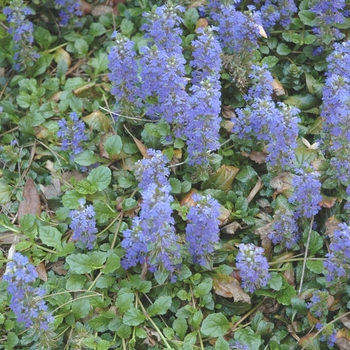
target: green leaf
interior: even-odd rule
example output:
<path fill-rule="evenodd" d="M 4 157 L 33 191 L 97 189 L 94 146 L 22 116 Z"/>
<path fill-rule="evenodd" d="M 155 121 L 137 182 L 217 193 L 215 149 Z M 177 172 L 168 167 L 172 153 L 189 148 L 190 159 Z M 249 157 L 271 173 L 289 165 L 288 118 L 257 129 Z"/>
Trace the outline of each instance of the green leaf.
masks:
<path fill-rule="evenodd" d="M 122 288 L 119 292 L 117 299 L 115 304 L 121 314 L 124 314 L 125 312 L 133 307 L 134 297 L 134 293 L 130 292 L 127 292 L 130 290 L 124 291 Z"/>
<path fill-rule="evenodd" d="M 312 260 L 307 260 L 306 265 L 310 271 L 317 274 L 321 274 L 324 270 L 324 266 L 323 261 L 316 260 L 318 261 Z"/>
<path fill-rule="evenodd" d="M 69 265 L 70 269 L 73 273 L 81 274 L 90 273 L 93 269 L 93 263 L 90 258 L 90 257 L 84 254 L 77 253 L 79 254 L 73 254 L 67 257 L 66 260 Z"/>
<path fill-rule="evenodd" d="M 134 28 L 134 24 L 130 21 L 128 19 L 124 18 L 121 23 L 120 28 L 121 31 L 124 35 L 129 36 L 132 32 Z"/>
<path fill-rule="evenodd" d="M 77 52 L 77 56 L 80 57 L 87 57 L 88 52 L 89 48 L 89 47 L 86 41 L 82 38 L 79 38 L 75 41 L 74 46 Z"/>
<path fill-rule="evenodd" d="M 296 95 L 290 96 L 285 100 L 284 101 L 287 105 L 296 107 L 303 111 L 309 110 L 314 107 L 318 105 L 320 101 L 316 96 L 309 94 L 305 94 L 307 95 Z"/>
<path fill-rule="evenodd" d="M 288 287 L 284 288 L 277 293 L 277 300 L 280 304 L 285 305 L 290 305 L 291 303 L 291 298 L 296 295 L 296 291 L 295 290 L 292 286 L 288 285 L 286 286 Z"/>
<path fill-rule="evenodd" d="M 89 326 L 95 330 L 95 331 L 102 332 L 106 331 L 108 329 L 108 325 L 111 320 L 110 318 L 103 316 L 98 316 L 88 321 Z"/>
<path fill-rule="evenodd" d="M 87 316 L 90 310 L 91 304 L 90 306 L 90 302 L 88 298 L 81 298 L 83 299 L 78 299 L 73 301 L 72 306 L 72 312 L 75 317 L 77 320 L 83 318 Z"/>
<path fill-rule="evenodd" d="M 130 280 L 132 287 L 142 293 L 147 293 L 151 290 L 152 286 L 152 282 L 142 280 L 140 276 L 138 275 L 132 275 L 131 277 L 130 275 Z"/>
<path fill-rule="evenodd" d="M 171 186 L 171 193 L 177 194 L 181 193 L 181 184 L 180 180 L 179 180 L 175 178 L 171 178 L 170 177 L 169 182 Z"/>
<path fill-rule="evenodd" d="M 111 124 L 110 126 L 110 121 L 107 116 L 100 111 L 96 111 L 82 118 L 82 120 L 88 124 L 90 128 L 94 130 L 103 132 L 107 132 L 110 130 Z"/>
<path fill-rule="evenodd" d="M 119 135 L 113 135 L 109 137 L 108 137 L 104 144 L 105 151 L 107 152 L 111 160 L 116 158 L 115 156 L 119 155 L 121 153 L 123 144 L 122 145 L 122 141 Z"/>
<path fill-rule="evenodd" d="M 91 65 L 95 70 L 94 74 L 97 75 L 101 72 L 106 71 L 108 68 L 108 62 L 109 64 L 108 56 L 107 54 L 103 52 L 99 52 L 97 55 L 97 57 L 93 58 L 90 63 Z M 108 122 L 109 124 L 109 119 Z"/>
<path fill-rule="evenodd" d="M 224 335 L 228 332 L 230 328 L 230 324 L 226 317 L 221 313 L 217 313 L 213 314 L 209 314 L 204 320 L 202 324 L 201 331 L 205 336 L 215 337 L 219 337 Z"/>
<path fill-rule="evenodd" d="M 117 214 L 110 206 L 103 202 L 98 200 L 99 201 L 94 202 L 93 204 L 94 210 L 96 215 L 95 216 L 99 224 L 100 223 L 104 223 L 110 219 L 111 218 L 116 216 Z"/>
<path fill-rule="evenodd" d="M 215 345 L 215 349 L 218 350 L 229 350 L 229 344 L 223 337 L 219 337 L 216 342 Z"/>
<path fill-rule="evenodd" d="M 333 189 L 337 187 L 338 185 L 338 179 L 334 178 L 329 178 L 325 180 L 322 184 L 322 188 L 327 189 Z"/>
<path fill-rule="evenodd" d="M 93 36 L 99 36 L 105 33 L 106 31 L 105 27 L 100 23 L 92 23 L 90 26 L 89 30 L 89 34 Z"/>
<path fill-rule="evenodd" d="M 68 191 L 63 195 L 62 199 L 62 203 L 66 209 L 76 209 L 80 207 L 79 200 L 85 198 L 81 194 L 74 190 L 70 190 L 72 191 Z"/>
<path fill-rule="evenodd" d="M 53 57 L 51 54 L 41 54 L 41 55 L 37 60 L 34 65 L 34 71 L 35 69 L 33 76 L 35 77 L 44 73 L 50 65 L 52 61 Z"/>
<path fill-rule="evenodd" d="M 309 10 L 302 10 L 298 12 L 298 15 L 300 19 L 304 24 L 312 27 L 316 25 L 317 20 L 316 15 L 315 13 Z"/>
<path fill-rule="evenodd" d="M 101 289 L 105 289 L 111 287 L 116 282 L 116 278 L 113 276 L 109 276 L 103 275 L 99 277 L 96 283 L 96 287 Z"/>
<path fill-rule="evenodd" d="M 82 166 L 89 166 L 98 162 L 99 161 L 99 157 L 98 157 L 91 151 L 87 150 L 75 156 L 74 157 L 74 161 L 78 164 Z"/>
<path fill-rule="evenodd" d="M 130 337 L 131 333 L 131 327 L 127 325 L 121 324 L 117 331 L 118 336 L 123 339 L 128 339 Z"/>
<path fill-rule="evenodd" d="M 182 317 L 178 317 L 178 318 L 174 320 L 173 324 L 173 328 L 177 335 L 179 336 L 180 340 L 183 340 L 186 335 L 188 327 L 186 319 Z"/>
<path fill-rule="evenodd" d="M 111 170 L 107 167 L 103 166 L 99 166 L 98 168 L 92 169 L 90 173 L 87 178 L 89 182 L 97 187 L 98 191 L 102 191 L 103 190 L 110 184 L 111 180 Z"/>
<path fill-rule="evenodd" d="M 199 18 L 199 16 L 198 12 L 196 8 L 191 8 L 187 10 L 184 15 L 184 22 L 185 27 L 191 31 L 193 30 Z"/>
<path fill-rule="evenodd" d="M 172 302 L 172 300 L 170 296 L 161 296 L 153 303 L 155 304 L 151 305 L 147 308 L 147 311 L 150 316 L 161 315 L 162 315 L 166 314 L 170 307 Z"/>
<path fill-rule="evenodd" d="M 284 56 L 288 55 L 293 51 L 284 43 L 280 43 L 277 48 L 277 50 L 276 50 L 279 55 L 283 55 Z"/>
<path fill-rule="evenodd" d="M 4 179 L 0 179 L 0 204 L 5 204 L 10 201 L 11 197 L 11 187 L 6 183 Z"/>
<path fill-rule="evenodd" d="M 255 334 L 251 328 L 247 327 L 248 328 L 238 328 L 235 332 L 235 337 L 234 335 L 235 340 L 238 340 L 242 345 L 246 345 L 251 349 L 259 349 L 261 344 L 261 337 L 259 334 Z"/>
<path fill-rule="evenodd" d="M 127 311 L 123 317 L 123 323 L 130 326 L 137 326 L 143 322 L 146 318 L 146 316 L 138 309 L 134 307 L 132 307 Z"/>
<path fill-rule="evenodd" d="M 299 313 L 304 314 L 302 315 L 307 315 L 308 311 L 308 308 L 306 304 L 305 300 L 302 299 L 297 296 L 295 296 L 291 298 L 291 304 L 294 310 L 295 310 Z"/>
<path fill-rule="evenodd" d="M 273 272 L 272 271 L 271 276 L 268 282 L 268 286 L 273 289 L 277 291 L 279 291 L 281 289 L 283 282 L 282 284 L 282 279 L 281 275 L 275 272 Z"/>
<path fill-rule="evenodd" d="M 123 200 L 122 205 L 123 211 L 127 211 L 132 210 L 132 209 L 137 207 L 138 203 L 137 201 L 131 198 L 125 198 L 127 199 Z"/>
<path fill-rule="evenodd" d="M 49 47 L 52 41 L 53 41 L 50 32 L 42 27 L 38 26 L 35 30 L 34 32 L 34 36 L 36 43 L 44 47 L 44 48 L 46 51 Z"/>
<path fill-rule="evenodd" d="M 313 255 L 319 251 L 323 246 L 324 242 L 322 237 L 315 231 L 311 231 L 310 236 L 309 249 L 310 255 Z M 308 232 L 308 230 L 305 230 L 303 236 L 303 240 L 304 244 L 306 244 Z"/>
<path fill-rule="evenodd" d="M 277 57 L 273 56 L 266 56 L 268 57 L 264 57 L 261 62 L 263 63 L 261 64 L 265 64 L 269 67 L 267 68 L 273 68 L 279 61 L 279 59 Z"/>
<path fill-rule="evenodd" d="M 105 274 L 111 273 L 113 272 L 120 267 L 120 257 L 117 255 L 113 253 L 112 255 L 107 258 L 107 261 L 105 267 L 102 271 Z"/>
<path fill-rule="evenodd" d="M 59 232 L 56 228 L 49 226 L 43 226 L 39 227 L 39 236 L 42 242 L 46 245 L 50 247 L 53 247 L 59 250 L 63 249 L 62 248 L 61 239 L 62 235 L 60 231 Z"/>
<path fill-rule="evenodd" d="M 211 278 L 205 278 L 202 282 L 195 286 L 193 288 L 194 295 L 197 297 L 206 295 L 207 294 L 211 291 L 213 284 L 213 282 Z"/>
<path fill-rule="evenodd" d="M 93 194 L 98 190 L 96 185 L 91 183 L 87 180 L 81 180 L 75 185 L 75 189 L 78 193 L 82 195 Z"/>
<path fill-rule="evenodd" d="M 81 290 L 83 287 L 86 281 L 86 276 L 78 274 L 71 274 L 68 279 L 66 283 L 66 289 L 69 290 Z"/>

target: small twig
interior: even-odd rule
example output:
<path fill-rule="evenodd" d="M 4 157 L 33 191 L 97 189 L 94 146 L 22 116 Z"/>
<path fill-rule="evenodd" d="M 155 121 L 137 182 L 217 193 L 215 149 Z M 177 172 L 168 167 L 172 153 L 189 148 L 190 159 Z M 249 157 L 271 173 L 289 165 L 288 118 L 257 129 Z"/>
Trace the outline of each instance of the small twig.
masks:
<path fill-rule="evenodd" d="M 314 216 L 312 216 L 309 230 L 306 244 L 305 248 L 305 252 L 304 257 L 302 271 L 301 277 L 299 290 L 298 292 L 298 296 L 300 296 L 302 288 L 305 271 L 306 265 L 307 257 L 310 241 L 312 228 L 314 220 Z"/>

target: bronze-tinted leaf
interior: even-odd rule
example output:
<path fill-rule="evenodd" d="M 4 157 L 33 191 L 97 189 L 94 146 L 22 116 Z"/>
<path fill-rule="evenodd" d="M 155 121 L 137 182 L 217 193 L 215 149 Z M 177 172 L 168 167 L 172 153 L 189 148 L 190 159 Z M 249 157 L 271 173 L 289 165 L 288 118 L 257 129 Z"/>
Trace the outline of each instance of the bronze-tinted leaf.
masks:
<path fill-rule="evenodd" d="M 240 170 L 239 168 L 232 166 L 222 165 L 214 174 L 209 177 L 209 179 L 202 184 L 202 188 L 205 189 L 211 188 L 215 189 L 219 189 L 225 191 L 231 190 L 233 181 L 237 174 Z"/>
<path fill-rule="evenodd" d="M 79 0 L 80 4 L 80 8 L 83 13 L 84 16 L 90 13 L 92 9 L 92 8 L 91 4 L 90 4 L 84 0 Z"/>
<path fill-rule="evenodd" d="M 275 78 L 271 83 L 273 91 L 276 96 L 282 96 L 286 95 L 286 93 L 281 83 L 278 79 Z"/>
<path fill-rule="evenodd" d="M 107 132 L 111 130 L 111 125 L 110 120 L 105 114 L 100 111 L 94 111 L 94 112 L 82 118 L 90 127 L 92 129 L 97 130 L 95 131 Z"/>
<path fill-rule="evenodd" d="M 221 108 L 221 113 L 223 117 L 227 119 L 231 119 L 235 117 L 236 117 L 236 115 L 232 106 L 228 105 L 222 105 Z"/>
<path fill-rule="evenodd" d="M 340 350 L 349 350 L 350 348 L 350 333 L 349 329 L 345 328 L 339 330 L 336 335 L 337 341 L 336 339 L 336 344 Z"/>
<path fill-rule="evenodd" d="M 199 28 L 207 27 L 209 24 L 208 20 L 205 18 L 199 18 L 198 22 L 197 20 L 195 31 Z"/>
<path fill-rule="evenodd" d="M 51 264 L 51 270 L 55 272 L 56 274 L 64 276 L 69 272 L 64 268 L 65 262 L 64 260 L 59 260 Z"/>
<path fill-rule="evenodd" d="M 319 345 L 319 341 L 317 337 L 316 338 L 316 333 L 310 333 L 306 335 L 299 340 L 298 345 L 302 346 L 304 350 L 318 350 L 320 349 Z"/>
<path fill-rule="evenodd" d="M 36 188 L 33 180 L 29 177 L 28 178 L 23 189 L 23 199 L 24 200 L 19 203 L 18 212 L 18 220 L 20 220 L 22 216 L 26 215 L 27 214 L 40 215 L 41 213 L 41 207 L 40 198 L 38 192 Z"/>
<path fill-rule="evenodd" d="M 258 164 L 262 164 L 266 163 L 266 161 L 267 153 L 264 152 L 254 151 L 249 154 L 249 158 L 254 161 L 254 162 Z"/>
<path fill-rule="evenodd" d="M 224 274 L 218 273 L 213 278 L 213 286 L 215 293 L 226 298 L 233 298 L 235 302 L 242 301 L 247 303 L 251 303 L 250 296 L 246 293 L 244 291 L 241 287 L 239 282 L 235 278 L 228 276 Z"/>
<path fill-rule="evenodd" d="M 129 134 L 133 139 L 140 152 L 144 158 L 150 159 L 151 157 L 148 155 L 147 150 L 148 149 L 144 144 L 131 134 L 131 133 L 124 124 L 124 127 Z"/>
<path fill-rule="evenodd" d="M 337 198 L 335 197 L 330 197 L 323 195 L 322 194 L 322 199 L 319 203 L 320 206 L 326 208 L 332 208 L 337 200 Z"/>
<path fill-rule="evenodd" d="M 232 235 L 235 234 L 236 231 L 242 228 L 238 221 L 234 221 L 227 225 L 222 228 L 221 231 L 224 234 L 228 234 Z"/>

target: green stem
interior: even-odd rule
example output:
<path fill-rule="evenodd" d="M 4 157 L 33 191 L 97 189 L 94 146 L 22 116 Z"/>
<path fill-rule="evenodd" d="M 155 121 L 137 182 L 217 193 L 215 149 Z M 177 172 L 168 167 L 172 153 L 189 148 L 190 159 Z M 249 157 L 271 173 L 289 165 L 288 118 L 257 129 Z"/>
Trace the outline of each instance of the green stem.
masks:
<path fill-rule="evenodd" d="M 154 328 L 158 333 L 160 337 L 163 341 L 166 346 L 167 349 L 172 349 L 171 347 L 158 327 L 152 319 L 148 314 L 140 299 L 139 298 L 138 294 L 136 295 L 138 303 L 142 310 L 144 314 L 148 320 L 152 325 Z"/>
<path fill-rule="evenodd" d="M 69 44 L 68 43 L 64 43 L 62 44 L 57 46 L 51 49 L 46 51 L 46 53 L 50 53 L 55 51 L 60 48 L 65 46 Z"/>

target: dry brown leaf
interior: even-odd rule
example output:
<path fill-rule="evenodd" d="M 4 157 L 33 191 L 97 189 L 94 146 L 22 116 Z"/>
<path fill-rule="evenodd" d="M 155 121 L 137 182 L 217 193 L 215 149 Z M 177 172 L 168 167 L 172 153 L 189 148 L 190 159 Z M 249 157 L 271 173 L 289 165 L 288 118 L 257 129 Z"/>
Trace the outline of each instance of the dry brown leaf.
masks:
<path fill-rule="evenodd" d="M 203 28 L 208 26 L 209 24 L 208 20 L 205 18 L 199 18 L 198 22 L 197 20 L 195 31 L 197 31 L 198 28 Z"/>
<path fill-rule="evenodd" d="M 233 298 L 235 302 L 243 301 L 250 304 L 251 302 L 250 296 L 246 293 L 244 291 L 241 287 L 239 282 L 233 277 L 222 274 L 216 274 L 213 280 L 213 284 L 214 292 L 218 295 L 222 296 L 226 298 Z"/>
<path fill-rule="evenodd" d="M 271 84 L 272 86 L 273 92 L 274 92 L 276 96 L 282 96 L 286 95 L 286 93 L 281 83 L 278 79 L 274 79 Z"/>
<path fill-rule="evenodd" d="M 282 173 L 270 180 L 270 186 L 276 190 L 271 198 L 275 199 L 277 195 L 283 193 L 287 198 L 290 197 L 291 192 L 293 188 L 292 185 L 292 177 L 291 173 L 284 172 Z"/>
<path fill-rule="evenodd" d="M 65 262 L 63 260 L 59 260 L 51 264 L 51 270 L 55 272 L 56 274 L 64 276 L 69 272 L 64 268 Z"/>
<path fill-rule="evenodd" d="M 114 12 L 113 11 L 112 7 L 104 5 L 99 5 L 95 7 L 94 7 L 91 12 L 92 15 L 98 17 L 104 15 L 106 15 L 112 12 Z"/>
<path fill-rule="evenodd" d="M 322 199 L 319 203 L 320 206 L 328 209 L 332 208 L 337 200 L 337 198 L 335 197 L 330 197 L 323 195 L 322 194 Z"/>
<path fill-rule="evenodd" d="M 258 180 L 254 187 L 249 194 L 247 198 L 248 203 L 252 202 L 251 201 L 264 185 L 260 177 L 258 177 Z"/>
<path fill-rule="evenodd" d="M 228 133 L 232 134 L 232 131 L 235 124 L 230 120 L 222 120 L 220 124 L 220 126 L 228 132 Z"/>
<path fill-rule="evenodd" d="M 150 345 L 148 346 L 153 347 L 158 344 L 161 340 L 161 338 L 159 334 L 154 330 L 150 328 L 146 327 L 144 327 L 144 331 L 145 330 L 147 334 L 147 338 L 143 341 L 143 344 Z"/>
<path fill-rule="evenodd" d="M 283 274 L 287 281 L 289 285 L 294 286 L 295 286 L 295 274 L 293 264 L 289 262 L 284 265 L 285 270 Z"/>
<path fill-rule="evenodd" d="M 82 11 L 84 16 L 90 13 L 92 9 L 92 8 L 91 4 L 88 3 L 84 0 L 79 0 L 80 4 L 80 8 Z"/>
<path fill-rule="evenodd" d="M 249 158 L 253 161 L 258 164 L 262 164 L 266 163 L 266 159 L 267 155 L 265 152 L 263 152 L 254 151 L 249 154 Z"/>
<path fill-rule="evenodd" d="M 231 119 L 235 117 L 236 117 L 236 115 L 232 106 L 228 105 L 222 105 L 221 108 L 221 112 L 222 116 L 226 119 Z"/>
<path fill-rule="evenodd" d="M 234 221 L 227 225 L 222 228 L 221 231 L 224 234 L 229 234 L 234 235 L 237 230 L 242 228 L 238 221 Z"/>
<path fill-rule="evenodd" d="M 41 212 L 41 207 L 40 198 L 38 192 L 36 188 L 33 180 L 29 177 L 28 178 L 23 189 L 23 199 L 24 200 L 19 203 L 18 212 L 18 220 L 20 220 L 22 216 L 26 215 L 27 214 L 31 214 L 40 216 Z"/>
<path fill-rule="evenodd" d="M 36 268 L 38 275 L 38 276 L 41 280 L 46 282 L 48 279 L 48 277 L 46 269 L 44 262 L 41 262 Z"/>
<path fill-rule="evenodd" d="M 61 187 L 60 180 L 58 179 L 52 179 L 52 184 L 45 186 L 44 186 L 40 184 L 40 188 L 46 199 L 50 199 L 55 197 L 61 194 Z"/>
<path fill-rule="evenodd" d="M 330 237 L 331 241 L 333 241 L 334 231 L 338 229 L 339 228 L 338 226 L 340 222 L 339 221 L 335 216 L 330 216 L 325 224 L 325 228 L 326 228 L 325 232 L 325 236 L 326 236 Z"/>
<path fill-rule="evenodd" d="M 263 239 L 268 238 L 268 234 L 271 233 L 271 230 L 273 223 L 271 222 L 267 224 L 258 228 L 255 230 L 255 234 L 260 236 L 262 240 Z"/>
<path fill-rule="evenodd" d="M 83 180 L 86 176 L 83 174 L 75 170 L 73 171 L 68 171 L 62 174 L 62 178 L 67 182 L 70 183 L 71 178 L 73 177 L 78 181 Z"/>
<path fill-rule="evenodd" d="M 336 339 L 336 344 L 339 348 L 341 350 L 346 350 L 350 349 L 350 333 L 349 329 L 345 328 L 344 328 L 340 330 L 339 329 L 336 335 L 337 341 Z"/>
<path fill-rule="evenodd" d="M 267 38 L 267 35 L 264 29 L 261 25 L 257 26 L 259 27 L 259 33 L 262 37 Z"/>
<path fill-rule="evenodd" d="M 61 47 L 56 50 L 53 56 L 54 59 L 56 63 L 59 63 L 62 59 L 67 65 L 67 67 L 70 67 L 71 63 L 72 60 L 70 55 L 65 49 Z"/>

